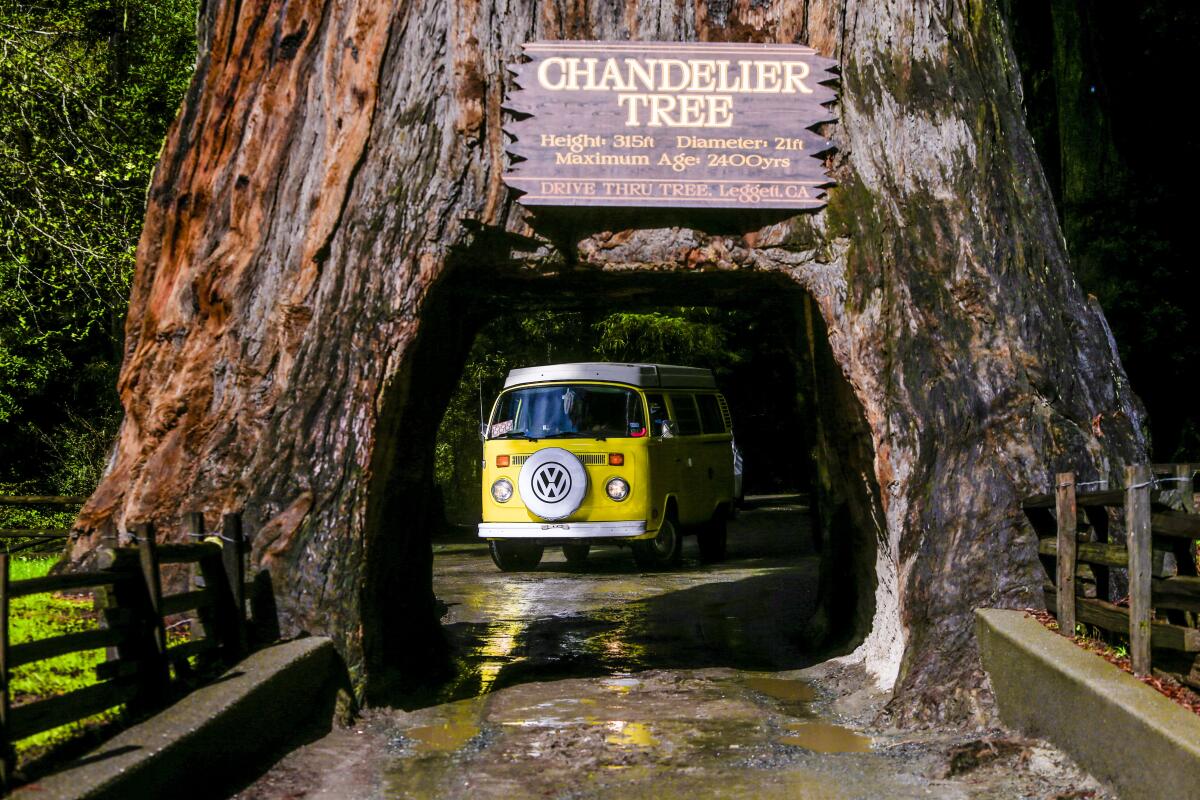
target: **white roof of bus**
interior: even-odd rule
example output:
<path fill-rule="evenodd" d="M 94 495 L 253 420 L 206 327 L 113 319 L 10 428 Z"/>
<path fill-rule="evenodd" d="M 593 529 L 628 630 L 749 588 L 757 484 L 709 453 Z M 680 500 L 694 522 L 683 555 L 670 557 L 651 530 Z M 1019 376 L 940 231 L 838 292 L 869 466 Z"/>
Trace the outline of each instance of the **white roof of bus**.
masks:
<path fill-rule="evenodd" d="M 609 381 L 646 388 L 715 389 L 716 385 L 711 370 L 684 366 L 652 364 L 629 364 L 602 362 L 585 362 L 550 365 L 515 369 L 510 371 L 503 388 L 532 383 L 587 380 L 592 381 Z"/>

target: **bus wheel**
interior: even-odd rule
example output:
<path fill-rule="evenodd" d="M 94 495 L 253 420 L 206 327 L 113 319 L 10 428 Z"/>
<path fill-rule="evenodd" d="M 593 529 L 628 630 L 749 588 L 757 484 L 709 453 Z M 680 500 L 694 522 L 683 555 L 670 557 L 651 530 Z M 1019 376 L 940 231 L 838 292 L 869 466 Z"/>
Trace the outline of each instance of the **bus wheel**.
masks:
<path fill-rule="evenodd" d="M 562 552 L 568 564 L 575 566 L 580 566 L 586 563 L 590 549 L 590 544 L 584 543 L 579 544 L 566 544 L 562 545 Z"/>
<path fill-rule="evenodd" d="M 489 547 L 492 559 L 496 566 L 502 571 L 506 572 L 534 570 L 540 562 L 545 548 L 541 545 L 522 542 L 490 540 Z"/>
<path fill-rule="evenodd" d="M 678 564 L 682 554 L 682 540 L 677 523 L 670 517 L 665 517 L 661 525 L 658 534 L 654 539 L 631 542 L 632 551 L 636 564 L 643 569 L 662 569 Z"/>
<path fill-rule="evenodd" d="M 726 557 L 727 539 L 727 523 L 725 510 L 721 508 L 697 535 L 700 557 L 701 561 L 705 563 L 715 563 L 723 561 Z"/>

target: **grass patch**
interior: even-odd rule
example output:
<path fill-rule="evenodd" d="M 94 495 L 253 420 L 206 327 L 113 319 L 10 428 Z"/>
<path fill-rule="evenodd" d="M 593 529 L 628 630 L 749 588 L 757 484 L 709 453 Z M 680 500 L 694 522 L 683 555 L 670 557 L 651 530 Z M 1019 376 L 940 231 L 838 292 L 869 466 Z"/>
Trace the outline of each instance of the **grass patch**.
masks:
<path fill-rule="evenodd" d="M 69 594 L 35 594 L 10 600 L 9 636 L 11 645 L 65 634 L 97 629 L 99 624 L 91 593 Z M 24 665 L 13 670 L 9 701 L 15 706 L 66 693 L 97 683 L 95 668 L 106 659 L 105 650 L 99 649 L 69 654 Z M 52 747 L 116 719 L 120 712 L 119 707 L 94 716 L 32 736 L 17 743 L 18 757 L 22 760 L 41 756 Z M 15 581 L 45 576 L 57 559 L 51 557 L 15 557 L 10 560 L 10 580 Z"/>

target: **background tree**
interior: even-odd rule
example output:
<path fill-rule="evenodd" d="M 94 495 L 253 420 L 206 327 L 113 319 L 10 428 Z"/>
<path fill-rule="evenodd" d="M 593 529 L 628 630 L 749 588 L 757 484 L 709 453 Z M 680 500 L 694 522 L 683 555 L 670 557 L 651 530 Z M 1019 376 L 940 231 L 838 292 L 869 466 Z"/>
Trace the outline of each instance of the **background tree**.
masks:
<path fill-rule="evenodd" d="M 1131 6 L 1085 0 L 1008 0 L 1008 10 L 1024 82 L 1026 116 L 1054 197 L 1075 272 L 1085 290 L 1096 295 L 1105 311 L 1132 382 L 1146 404 L 1154 455 L 1157 460 L 1194 460 L 1200 451 L 1200 419 L 1188 394 L 1179 390 L 1179 378 L 1193 371 L 1200 358 L 1200 273 L 1188 233 L 1194 225 L 1195 187 L 1200 180 L 1200 133 L 1190 119 L 1186 78 L 1194 69 L 1194 48 L 1200 37 L 1200 6 L 1155 0 Z"/>
<path fill-rule="evenodd" d="M 7 2 L 0 6 L 0 485 L 29 492 L 89 493 L 96 484 L 120 416 L 114 384 L 122 353 L 123 328 L 135 248 L 144 216 L 146 188 L 166 132 L 190 78 L 195 58 L 196 0 L 72 0 L 68 2 Z"/>

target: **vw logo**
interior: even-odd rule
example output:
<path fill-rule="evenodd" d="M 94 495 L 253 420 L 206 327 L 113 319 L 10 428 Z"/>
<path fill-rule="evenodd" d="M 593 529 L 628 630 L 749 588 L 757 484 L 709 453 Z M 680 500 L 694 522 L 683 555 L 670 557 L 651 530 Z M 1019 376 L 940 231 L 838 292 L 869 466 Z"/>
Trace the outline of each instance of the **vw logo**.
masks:
<path fill-rule="evenodd" d="M 570 491 L 572 484 L 571 478 L 567 470 L 557 462 L 548 462 L 539 467 L 534 473 L 532 479 L 532 488 L 535 495 L 538 499 L 548 503 L 554 503 L 564 498 Z"/>

